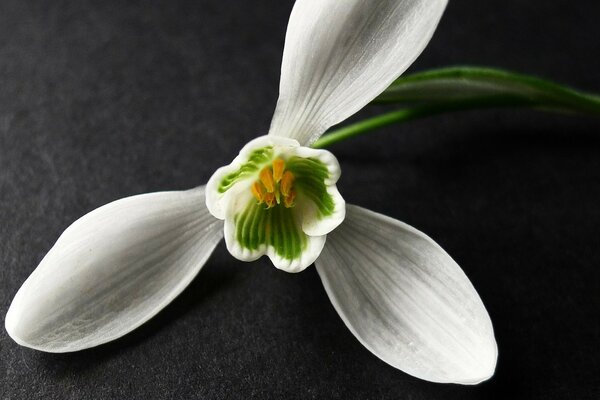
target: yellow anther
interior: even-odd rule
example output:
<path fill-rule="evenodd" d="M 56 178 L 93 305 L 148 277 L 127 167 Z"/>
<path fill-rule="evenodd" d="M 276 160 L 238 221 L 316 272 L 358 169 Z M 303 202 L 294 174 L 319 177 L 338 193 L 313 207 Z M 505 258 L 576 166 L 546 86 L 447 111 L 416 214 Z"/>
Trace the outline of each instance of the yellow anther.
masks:
<path fill-rule="evenodd" d="M 294 206 L 295 204 L 296 192 L 292 190 L 288 195 L 284 197 L 284 205 L 286 208 L 290 208 Z"/>
<path fill-rule="evenodd" d="M 278 158 L 272 161 L 272 166 L 265 167 L 260 171 L 258 180 L 251 185 L 251 191 L 253 195 L 257 200 L 259 204 L 265 204 L 267 208 L 271 208 L 281 204 L 287 208 L 292 208 L 295 204 L 296 193 L 293 188 L 295 177 L 293 173 L 285 169 L 285 163 L 282 159 Z"/>
<path fill-rule="evenodd" d="M 251 187 L 251 189 L 252 193 L 259 203 L 263 201 L 265 193 L 265 189 L 263 185 L 258 181 L 256 181 Z"/>
<path fill-rule="evenodd" d="M 288 169 L 283 175 L 283 176 L 280 183 L 280 190 L 284 197 L 287 197 L 290 193 L 292 189 L 293 183 L 295 178 L 293 174 Z"/>
<path fill-rule="evenodd" d="M 275 190 L 275 182 L 273 178 L 273 173 L 271 169 L 269 167 L 265 167 L 259 174 L 259 178 L 268 193 L 273 193 Z"/>
<path fill-rule="evenodd" d="M 278 183 L 282 178 L 284 171 L 285 167 L 285 163 L 282 159 L 278 158 L 273 161 L 272 166 L 273 164 L 273 177 L 275 182 Z"/>
<path fill-rule="evenodd" d="M 275 195 L 276 194 L 267 192 L 264 196 L 264 201 L 267 206 L 267 208 L 271 208 L 275 206 L 276 204 L 276 200 Z"/>

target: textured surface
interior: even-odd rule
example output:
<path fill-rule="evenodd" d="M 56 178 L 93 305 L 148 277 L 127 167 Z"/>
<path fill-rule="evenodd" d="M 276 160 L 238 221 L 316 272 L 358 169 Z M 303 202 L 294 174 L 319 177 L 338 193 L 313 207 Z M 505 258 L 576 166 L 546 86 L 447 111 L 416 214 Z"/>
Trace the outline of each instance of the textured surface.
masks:
<path fill-rule="evenodd" d="M 497 348 L 489 315 L 472 285 L 455 261 L 426 235 L 397 220 L 357 206 L 347 205 L 346 220 L 329 235 L 321 256 L 315 262 L 315 267 L 334 306 L 347 326 L 364 345 L 385 362 L 414 376 L 433 382 L 456 382 L 475 385 L 490 378 L 496 368 Z"/>
<path fill-rule="evenodd" d="M 600 223 L 600 120 L 546 115 L 524 111 L 501 110 L 450 115 L 390 128 L 369 138 L 357 139 L 332 147 L 344 170 L 338 186 L 346 200 L 405 221 L 432 237 L 461 265 L 481 296 L 492 318 L 500 353 L 495 378 L 477 387 L 429 384 L 395 370 L 366 351 L 344 325 L 329 302 L 314 268 L 293 276 L 273 269 L 265 260 L 246 265 L 233 259 L 221 245 L 189 288 L 153 320 L 121 340 L 86 352 L 53 356 L 18 347 L 0 330 L 0 399 L 280 398 L 543 399 L 598 399 L 600 392 L 598 372 L 600 254 L 597 236 Z M 220 1 L 88 2 L 4 1 L 0 5 L 0 320 L 4 317 L 14 294 L 63 231 L 73 220 L 109 201 L 137 193 L 191 188 L 205 182 L 216 168 L 229 163 L 246 141 L 267 132 L 277 96 L 279 70 L 286 22 L 292 1 L 240 1 L 233 7 Z M 600 37 L 597 23 L 600 7 L 598 1 L 451 1 L 433 40 L 411 71 L 457 63 L 488 64 L 534 73 L 600 93 Z"/>
<path fill-rule="evenodd" d="M 124 198 L 96 209 L 73 223 L 61 236 L 16 295 L 5 318 L 6 329 L 15 341 L 32 348 L 52 352 L 68 352 L 89 348 L 121 337 L 139 326 L 158 313 L 186 288 L 199 272 L 223 236 L 223 224 L 209 213 L 205 205 L 204 185 L 192 190 L 151 193 Z"/>
<path fill-rule="evenodd" d="M 280 93 L 270 129 L 270 134 L 294 138 L 302 145 L 312 144 L 328 127 L 343 121 L 366 105 L 406 70 L 423 50 L 431 38 L 448 0 L 347 0 L 342 2 L 335 0 L 303 0 L 294 7 L 289 20 L 282 59 Z"/>

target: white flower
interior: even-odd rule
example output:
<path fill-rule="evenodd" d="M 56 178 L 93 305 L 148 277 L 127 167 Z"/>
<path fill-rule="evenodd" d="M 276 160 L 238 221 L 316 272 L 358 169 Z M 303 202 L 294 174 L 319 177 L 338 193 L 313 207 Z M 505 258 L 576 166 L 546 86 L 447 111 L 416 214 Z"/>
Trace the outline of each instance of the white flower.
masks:
<path fill-rule="evenodd" d="M 320 254 L 326 241 L 326 235 L 343 222 L 345 214 L 345 203 L 335 185 L 340 175 L 340 167 L 335 157 L 330 152 L 300 146 L 297 140 L 268 135 L 256 139 L 247 144 L 231 164 L 216 171 L 210 179 L 206 187 L 206 204 L 209 211 L 217 218 L 225 220 L 224 235 L 229 253 L 243 261 L 253 261 L 266 253 L 277 268 L 290 272 L 300 272 L 314 262 Z"/>
<path fill-rule="evenodd" d="M 308 148 L 326 129 L 352 115 L 380 93 L 413 62 L 431 38 L 446 5 L 446 0 L 297 0 L 290 17 L 283 58 L 279 98 L 269 133 L 249 143 L 231 164 L 216 171 L 207 186 L 181 192 L 152 193 L 125 198 L 96 209 L 70 225 L 17 293 L 5 319 L 7 332 L 19 344 L 48 352 L 69 352 L 95 346 L 120 337 L 148 320 L 180 293 L 196 275 L 224 234 L 229 251 L 237 258 L 248 261 L 267 254 L 276 267 L 296 273 L 314 262 L 331 301 L 349 329 L 370 351 L 389 364 L 419 378 L 437 382 L 473 384 L 489 378 L 494 373 L 497 351 L 491 321 L 477 293 L 458 265 L 431 238 L 397 220 L 351 205 L 346 205 L 335 187 L 340 172 L 337 161 L 330 152 Z"/>

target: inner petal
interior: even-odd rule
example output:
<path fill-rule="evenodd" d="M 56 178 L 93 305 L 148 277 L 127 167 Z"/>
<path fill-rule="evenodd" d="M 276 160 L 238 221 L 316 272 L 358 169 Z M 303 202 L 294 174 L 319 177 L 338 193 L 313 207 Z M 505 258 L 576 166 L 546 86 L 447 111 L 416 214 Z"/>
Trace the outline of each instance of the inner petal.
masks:
<path fill-rule="evenodd" d="M 337 190 L 336 183 L 340 175 L 339 163 L 329 151 L 300 147 L 296 141 L 273 136 L 258 138 L 246 145 L 230 165 L 218 169 L 210 179 L 208 184 L 207 207 L 212 214 L 225 221 L 224 229 L 227 248 L 232 255 L 242 261 L 253 261 L 266 254 L 277 268 L 290 272 L 298 272 L 309 266 L 319 255 L 325 243 L 326 235 L 343 221 L 345 213 L 345 202 Z"/>
<path fill-rule="evenodd" d="M 278 256 L 284 259 L 291 260 L 298 259 L 307 247 L 308 239 L 302 228 L 294 209 L 283 206 L 267 206 L 250 199 L 244 209 L 234 216 L 235 232 L 235 237 L 240 246 L 253 252 L 260 251 L 266 247 L 271 247 Z"/>
<path fill-rule="evenodd" d="M 304 197 L 304 199 L 313 203 L 317 211 L 316 218 L 320 219 L 333 215 L 336 205 L 333 197 L 328 191 L 325 182 L 330 178 L 330 174 L 326 164 L 315 158 L 303 158 L 295 156 L 290 158 L 286 165 L 288 170 L 293 174 L 294 180 L 294 186 L 300 197 Z"/>

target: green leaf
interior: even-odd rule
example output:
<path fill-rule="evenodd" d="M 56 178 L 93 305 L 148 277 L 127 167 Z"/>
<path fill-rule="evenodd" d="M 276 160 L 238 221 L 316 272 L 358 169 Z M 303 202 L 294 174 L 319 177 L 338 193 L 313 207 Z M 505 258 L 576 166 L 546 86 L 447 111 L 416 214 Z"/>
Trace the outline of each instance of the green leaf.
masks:
<path fill-rule="evenodd" d="M 417 73 L 399 78 L 379 96 L 373 102 L 378 103 L 396 103 L 427 104 L 452 103 L 471 104 L 474 108 L 478 106 L 484 107 L 497 106 L 527 106 L 578 112 L 588 112 L 600 115 L 600 97 L 580 92 L 565 86 L 535 77 L 492 68 L 472 67 L 450 67 Z"/>
<path fill-rule="evenodd" d="M 312 148 L 324 148 L 338 142 L 393 124 L 450 112 L 497 107 L 524 107 L 550 112 L 574 113 L 600 116 L 600 96 L 581 92 L 574 89 L 535 77 L 492 68 L 470 67 L 465 66 L 436 69 L 405 76 L 398 79 L 378 97 L 372 103 L 377 104 L 401 104 L 403 108 L 379 115 L 329 132 L 312 144 Z"/>

